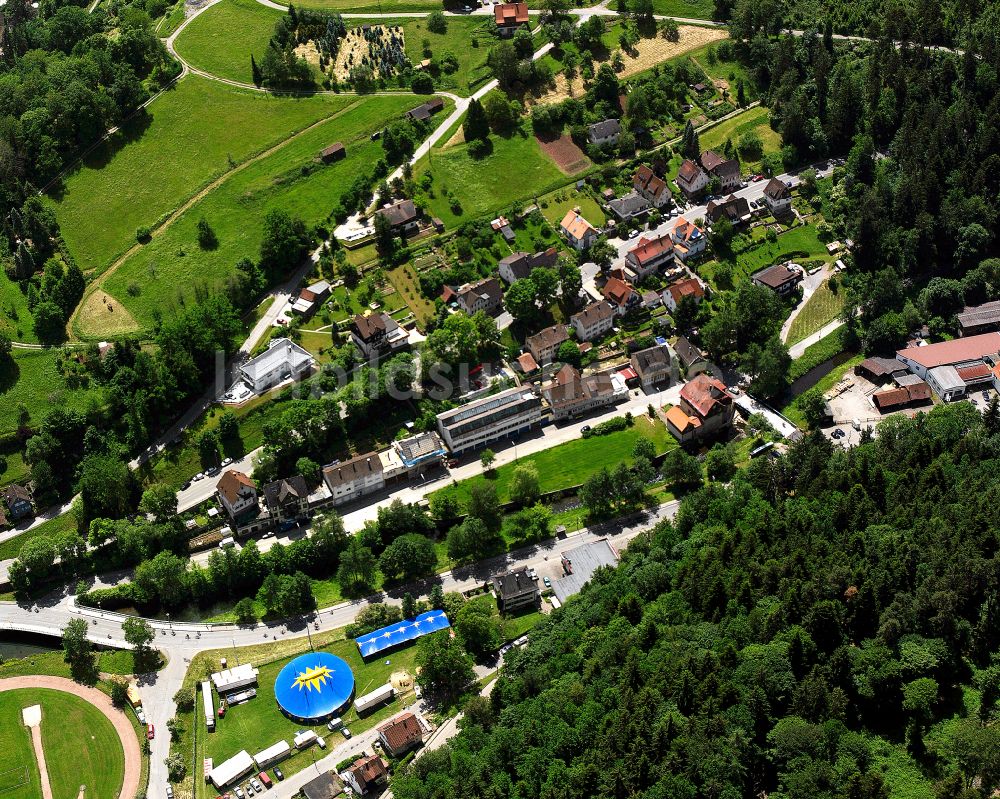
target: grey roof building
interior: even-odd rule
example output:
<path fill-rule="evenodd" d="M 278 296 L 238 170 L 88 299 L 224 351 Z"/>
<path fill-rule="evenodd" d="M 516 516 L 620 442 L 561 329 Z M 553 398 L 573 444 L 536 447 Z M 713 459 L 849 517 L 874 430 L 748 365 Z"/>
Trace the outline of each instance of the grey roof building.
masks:
<path fill-rule="evenodd" d="M 540 593 L 537 583 L 531 577 L 525 567 L 515 571 L 507 572 L 493 576 L 490 581 L 496 594 L 499 607 L 504 611 L 538 604 Z"/>

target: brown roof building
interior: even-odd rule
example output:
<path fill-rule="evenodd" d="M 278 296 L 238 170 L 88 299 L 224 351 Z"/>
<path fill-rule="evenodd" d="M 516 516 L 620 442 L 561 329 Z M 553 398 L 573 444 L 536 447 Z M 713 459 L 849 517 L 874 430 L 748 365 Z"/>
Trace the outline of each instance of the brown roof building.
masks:
<path fill-rule="evenodd" d="M 345 782 L 351 786 L 356 793 L 363 795 L 384 786 L 388 780 L 388 771 L 387 764 L 379 757 L 375 755 L 369 755 L 354 762 L 344 773 Z"/>
<path fill-rule="evenodd" d="M 340 159 L 346 156 L 346 150 L 344 144 L 340 142 L 336 142 L 323 149 L 320 153 L 320 159 L 327 162 Z"/>
<path fill-rule="evenodd" d="M 732 397 L 722 382 L 705 374 L 699 374 L 681 388 L 679 403 L 669 409 L 666 415 L 668 429 L 682 443 L 711 436 L 728 428 L 732 421 L 735 406 Z"/>
<path fill-rule="evenodd" d="M 408 232 L 418 227 L 418 213 L 415 205 L 411 199 L 404 199 L 378 210 L 376 214 L 382 216 L 388 220 L 395 233 Z"/>
<path fill-rule="evenodd" d="M 407 712 L 394 719 L 377 727 L 379 738 L 387 751 L 395 757 L 418 745 L 422 742 L 423 732 L 419 722 L 413 713 Z"/>
<path fill-rule="evenodd" d="M 553 325 L 527 338 L 525 344 L 537 363 L 543 365 L 555 360 L 560 345 L 570 339 L 565 325 Z"/>
<path fill-rule="evenodd" d="M 234 519 L 250 510 L 254 510 L 258 508 L 257 494 L 255 484 L 249 476 L 237 470 L 229 469 L 220 478 L 216 487 L 220 502 L 229 514 Z"/>
<path fill-rule="evenodd" d="M 660 208 L 669 203 L 671 199 L 671 194 L 665 181 L 654 172 L 649 166 L 640 165 L 633 178 L 633 188 L 655 207 Z"/>
<path fill-rule="evenodd" d="M 603 373 L 582 377 L 579 371 L 567 363 L 557 373 L 553 381 L 542 391 L 552 409 L 553 419 L 557 421 L 582 415 L 592 411 L 615 403 L 616 399 L 614 387 L 610 376 Z"/>
<path fill-rule="evenodd" d="M 1000 330 L 1000 299 L 977 306 L 967 306 L 957 316 L 959 336 L 970 336 Z"/>
<path fill-rule="evenodd" d="M 878 410 L 883 413 L 899 409 L 913 404 L 931 401 L 931 388 L 925 381 L 910 384 L 874 393 L 872 397 L 873 402 Z"/>
<path fill-rule="evenodd" d="M 507 36 L 512 35 L 520 26 L 528 23 L 529 17 L 527 4 L 523 2 L 514 2 L 494 5 L 495 23 L 501 35 Z"/>
<path fill-rule="evenodd" d="M 789 295 L 798 285 L 803 280 L 804 274 L 800 268 L 793 268 L 786 264 L 778 264 L 766 268 L 752 275 L 752 283 L 770 289 L 780 296 Z"/>

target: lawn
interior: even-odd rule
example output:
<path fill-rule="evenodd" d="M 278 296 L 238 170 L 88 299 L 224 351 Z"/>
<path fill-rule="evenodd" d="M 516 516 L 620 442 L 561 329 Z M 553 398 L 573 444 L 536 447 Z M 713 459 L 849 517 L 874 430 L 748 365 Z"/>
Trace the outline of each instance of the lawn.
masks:
<path fill-rule="evenodd" d="M 230 87 L 192 74 L 150 104 L 147 116 L 132 122 L 87 156 L 84 164 L 66 178 L 63 190 L 53 201 L 63 237 L 83 270 L 102 270 L 134 244 L 137 227 L 156 225 L 197 191 L 247 158 L 355 102 L 357 98 L 322 95 L 301 98 L 272 96 Z"/>
<path fill-rule="evenodd" d="M 265 6 L 253 0 L 223 0 L 202 13 L 185 28 L 174 44 L 178 54 L 192 66 L 214 75 L 246 83 L 252 80 L 250 61 L 252 53 L 259 59 L 264 53 L 277 21 L 286 13 Z"/>
<path fill-rule="evenodd" d="M 457 57 L 458 69 L 450 74 L 441 73 L 435 76 L 435 86 L 464 96 L 472 93 L 493 75 L 485 63 L 490 48 L 495 41 L 491 30 L 494 26 L 492 18 L 472 17 L 448 17 L 446 33 L 434 33 L 427 30 L 426 19 L 414 19 L 384 20 L 385 24 L 399 25 L 403 28 L 406 55 L 415 66 L 426 58 L 439 59 L 449 53 Z M 424 47 L 425 40 L 430 47 Z"/>
<path fill-rule="evenodd" d="M 283 666 L 297 655 L 287 655 L 264 665 L 258 660 L 253 661 L 259 668 L 257 697 L 244 704 L 231 707 L 224 718 L 217 722 L 215 732 L 206 734 L 200 695 L 195 703 L 196 716 L 191 723 L 197 725 L 197 763 L 204 757 L 213 757 L 217 764 L 244 749 L 253 754 L 283 739 L 290 741 L 299 729 L 313 729 L 328 741 L 328 751 L 343 741 L 339 732 L 331 734 L 324 725 L 313 726 L 288 720 L 279 709 L 274 694 L 274 681 Z M 341 640 L 318 645 L 319 650 L 333 653 L 346 661 L 354 672 L 355 684 L 354 698 L 360 696 L 387 682 L 393 672 L 404 670 L 414 675 L 414 664 L 417 648 L 415 644 L 386 654 L 367 663 L 363 661 L 353 640 Z M 339 716 L 355 735 L 374 726 L 403 709 L 403 699 L 397 699 L 360 719 L 351 704 Z M 301 770 L 326 754 L 316 746 L 295 754 L 279 765 L 286 776 Z M 204 786 L 204 781 L 196 780 L 198 797 L 213 797 L 218 793 Z M 300 639 L 301 648 L 297 654 L 308 650 L 307 640 Z M 237 653 L 237 662 L 247 662 L 247 656 Z M 226 651 L 225 656 L 232 659 L 234 653 Z"/>
<path fill-rule="evenodd" d="M 86 786 L 87 795 L 93 797 L 111 797 L 116 795 L 122 784 L 124 773 L 124 757 L 121 743 L 110 721 L 94 707 L 80 698 L 58 691 L 43 689 L 22 689 L 0 693 L 0 791 L 5 799 L 34 799 L 41 795 L 40 783 L 27 728 L 22 723 L 21 708 L 40 703 L 42 710 L 42 740 L 54 799 L 74 799 L 79 795 L 81 786 Z M 30 781 L 26 786 L 4 791 L 4 787 L 13 785 L 26 768 Z"/>
<path fill-rule="evenodd" d="M 96 389 L 68 389 L 56 365 L 57 350 L 32 350 L 16 349 L 12 351 L 13 367 L 0 374 L 0 435 L 18 430 L 21 403 L 27 408 L 30 417 L 29 424 L 38 425 L 52 408 L 59 407 L 69 410 L 87 410 L 101 405 L 103 391 Z"/>
<path fill-rule="evenodd" d="M 424 173 L 432 175 L 432 197 L 428 194 L 424 199 L 430 213 L 442 219 L 449 229 L 465 221 L 501 212 L 516 202 L 529 200 L 568 181 L 543 152 L 526 124 L 510 137 L 491 136 L 493 151 L 482 159 L 473 159 L 468 152 L 468 145 L 461 144 L 436 153 L 429 159 L 422 159 L 416 170 L 417 181 Z"/>
<path fill-rule="evenodd" d="M 442 9 L 441 3 L 430 0 L 303 0 L 294 4 L 306 8 L 320 8 L 343 13 L 372 13 L 385 14 L 403 12 L 427 12 Z"/>
<path fill-rule="evenodd" d="M 33 327 L 33 318 L 28 306 L 26 295 L 21 291 L 19 285 L 7 277 L 5 270 L 0 269 L 0 334 L 13 341 L 28 343 L 33 343 L 37 342 Z"/>
<path fill-rule="evenodd" d="M 771 128 L 769 118 L 769 109 L 759 106 L 749 109 L 738 115 L 724 121 L 700 134 L 699 141 L 703 149 L 721 149 L 729 139 L 734 146 L 738 145 L 740 138 L 751 131 L 756 131 L 763 144 L 763 149 L 759 156 L 749 158 L 741 153 L 743 173 L 759 171 L 762 156 L 781 151 L 781 135 Z"/>
<path fill-rule="evenodd" d="M 494 470 L 489 477 L 481 475 L 450 485 L 433 493 L 430 498 L 448 494 L 455 496 L 463 505 L 467 502 L 471 486 L 488 480 L 494 483 L 501 502 L 509 501 L 509 486 L 516 465 L 533 464 L 539 473 L 540 491 L 544 493 L 579 485 L 602 467 L 614 468 L 618 463 L 629 460 L 636 441 L 642 437 L 648 437 L 655 443 L 658 453 L 674 448 L 675 442 L 661 422 L 638 416 L 633 427 L 606 435 L 575 439 L 504 465 Z"/>
<path fill-rule="evenodd" d="M 414 104 L 411 95 L 344 98 L 350 105 L 321 123 L 285 142 L 281 147 L 231 173 L 212 190 L 189 207 L 148 244 L 136 250 L 113 274 L 109 275 L 103 288 L 131 312 L 141 328 L 147 329 L 153 325 L 155 311 L 163 312 L 193 295 L 195 283 L 219 286 L 235 273 L 235 265 L 242 257 L 257 258 L 262 237 L 262 220 L 270 209 L 280 208 L 312 225 L 326 220 L 335 204 L 356 178 L 369 175 L 374 162 L 383 155 L 382 143 L 370 141 L 370 133 Z M 317 163 L 316 153 L 335 140 L 346 144 L 347 158 L 328 164 Z M 203 249 L 198 245 L 197 224 L 204 217 L 215 232 L 219 244 L 213 249 Z M 87 335 L 86 318 L 79 318 L 80 335 Z"/>
<path fill-rule="evenodd" d="M 842 291 L 834 292 L 830 289 L 828 281 L 824 281 L 809 298 L 790 326 L 786 344 L 791 345 L 818 331 L 827 324 L 837 318 L 844 306 L 844 295 Z"/>
<path fill-rule="evenodd" d="M 0 561 L 18 557 L 21 549 L 27 542 L 44 536 L 53 540 L 66 532 L 77 532 L 77 524 L 75 515 L 70 512 L 43 522 L 33 529 L 0 543 Z"/>
<path fill-rule="evenodd" d="M 426 330 L 426 325 L 435 315 L 434 305 L 421 295 L 418 279 L 411 262 L 387 272 L 388 279 L 396 289 L 397 295 L 403 299 L 416 318 L 418 327 Z"/>
<path fill-rule="evenodd" d="M 759 245 L 736 256 L 736 266 L 734 276 L 738 283 L 740 276 L 747 277 L 763 268 L 790 258 L 828 260 L 828 255 L 824 244 L 819 239 L 814 225 L 808 224 L 795 227 L 779 235 L 774 243 L 765 241 Z"/>
<path fill-rule="evenodd" d="M 654 13 L 660 15 L 696 19 L 711 20 L 713 16 L 714 4 L 713 0 L 653 0 Z"/>
<path fill-rule="evenodd" d="M 583 217 L 597 227 L 603 227 L 607 220 L 605 213 L 597 201 L 587 191 L 578 189 L 573 186 L 569 186 L 551 193 L 538 199 L 541 211 L 546 220 L 557 230 L 564 216 L 569 210 L 579 207 Z"/>

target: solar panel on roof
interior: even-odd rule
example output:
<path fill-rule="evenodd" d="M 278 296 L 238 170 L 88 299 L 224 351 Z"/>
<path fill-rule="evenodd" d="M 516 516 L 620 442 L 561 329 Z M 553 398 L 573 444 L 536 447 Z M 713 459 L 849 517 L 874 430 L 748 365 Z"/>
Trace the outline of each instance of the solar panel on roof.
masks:
<path fill-rule="evenodd" d="M 368 657 L 390 648 L 415 640 L 424 635 L 450 627 L 450 622 L 443 611 L 430 611 L 419 615 L 413 619 L 407 619 L 379 629 L 357 638 L 356 642 L 363 657 Z"/>

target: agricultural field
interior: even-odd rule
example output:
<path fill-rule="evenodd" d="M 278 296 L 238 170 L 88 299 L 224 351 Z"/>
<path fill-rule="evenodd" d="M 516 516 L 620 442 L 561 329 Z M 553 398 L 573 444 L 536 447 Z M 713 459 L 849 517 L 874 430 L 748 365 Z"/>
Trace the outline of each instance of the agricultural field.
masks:
<path fill-rule="evenodd" d="M 175 41 L 175 48 L 180 56 L 193 67 L 217 76 L 246 83 L 252 80 L 250 61 L 251 53 L 259 59 L 267 46 L 277 20 L 284 16 L 284 12 L 262 5 L 254 0 L 223 0 L 202 13 L 189 24 Z"/>
<path fill-rule="evenodd" d="M 449 228 L 468 220 L 495 213 L 516 202 L 530 200 L 567 180 L 552 161 L 542 151 L 536 139 L 525 124 L 522 129 L 508 137 L 494 135 L 489 138 L 494 150 L 482 159 L 474 159 L 469 155 L 467 145 L 463 143 L 434 154 L 430 159 L 422 159 L 415 170 L 418 181 L 422 174 L 431 174 L 433 198 L 428 194 L 424 199 L 431 215 L 440 217 Z"/>
<path fill-rule="evenodd" d="M 837 318 L 844 306 L 844 295 L 842 291 L 835 292 L 830 289 L 829 281 L 824 281 L 809 298 L 790 326 L 786 343 L 790 345 L 802 340 L 821 329 L 825 325 Z"/>
<path fill-rule="evenodd" d="M 35 350 L 15 349 L 12 354 L 14 367 L 0 374 L 0 435 L 18 430 L 22 404 L 27 409 L 31 425 L 40 422 L 52 408 L 59 407 L 75 410 L 84 410 L 102 405 L 102 392 L 98 389 L 68 389 L 56 365 L 58 350 Z"/>
<path fill-rule="evenodd" d="M 234 273 L 234 265 L 243 257 L 257 258 L 261 239 L 263 218 L 271 208 L 281 208 L 311 225 L 325 220 L 340 197 L 357 177 L 368 175 L 375 160 L 384 154 L 380 143 L 370 141 L 370 133 L 414 104 L 412 95 L 341 98 L 345 108 L 233 172 L 187 208 L 145 246 L 136 249 L 113 274 L 109 274 L 101 288 L 134 316 L 139 329 L 148 329 L 153 323 L 154 308 L 162 312 L 189 295 L 196 281 L 209 286 L 220 285 Z M 317 163 L 316 154 L 333 141 L 342 141 L 347 148 L 347 158 L 328 164 Z M 198 245 L 197 224 L 204 217 L 217 235 L 218 243 L 214 249 L 204 250 Z M 80 315 L 76 330 L 82 337 L 100 335 L 102 317 Z"/>
<path fill-rule="evenodd" d="M 124 755 L 118 735 L 106 717 L 86 701 L 63 692 L 45 689 L 20 689 L 0 693 L 0 793 L 7 799 L 37 799 L 41 794 L 39 773 L 32 748 L 29 729 L 22 724 L 21 708 L 36 704 L 42 707 L 42 740 L 48 774 L 55 799 L 72 799 L 80 794 L 81 785 L 86 785 L 86 795 L 94 797 L 111 797 L 116 795 L 124 779 Z"/>
<path fill-rule="evenodd" d="M 298 98 L 273 96 L 237 89 L 192 74 L 150 105 L 146 116 L 130 124 L 88 155 L 83 164 L 66 178 L 63 188 L 51 196 L 64 239 L 83 270 L 104 272 L 116 258 L 135 244 L 138 227 L 154 227 L 197 191 L 241 163 L 303 129 L 348 107 L 356 98 L 324 95 Z"/>
<path fill-rule="evenodd" d="M 8 278 L 4 270 L 0 268 L 0 335 L 5 336 L 12 341 L 27 343 L 37 343 L 33 327 L 33 318 L 28 306 L 27 298 L 16 283 Z"/>
<path fill-rule="evenodd" d="M 780 152 L 782 144 L 781 135 L 770 127 L 769 109 L 759 106 L 747 110 L 743 113 L 721 122 L 700 134 L 699 138 L 702 149 L 722 149 L 727 141 L 731 141 L 739 154 L 743 173 L 759 171 L 763 156 L 774 153 Z M 762 150 L 758 152 L 739 150 L 740 139 L 752 131 L 756 133 L 762 144 Z"/>

